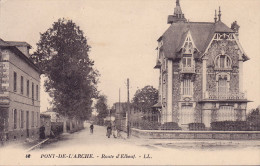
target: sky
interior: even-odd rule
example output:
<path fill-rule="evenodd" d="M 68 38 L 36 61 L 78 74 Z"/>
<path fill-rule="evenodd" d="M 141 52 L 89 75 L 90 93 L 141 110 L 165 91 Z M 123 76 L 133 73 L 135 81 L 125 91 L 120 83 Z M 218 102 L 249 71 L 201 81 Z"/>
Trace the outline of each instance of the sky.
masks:
<path fill-rule="evenodd" d="M 123 102 L 127 100 L 127 94 L 126 79 L 130 78 L 130 100 L 138 88 L 140 89 L 147 85 L 151 85 L 158 89 L 159 70 L 154 69 L 156 58 L 157 39 L 164 33 L 169 26 L 167 23 L 167 17 L 172 14 L 175 6 L 175 0 L 68 0 L 0 0 L 0 38 L 7 41 L 25 41 L 32 45 L 31 54 L 36 48 L 36 44 L 40 38 L 40 34 L 46 31 L 56 21 L 60 18 L 72 19 L 84 32 L 91 47 L 90 58 L 95 61 L 95 67 L 101 75 L 99 79 L 98 90 L 108 97 L 108 103 L 110 107 L 115 102 L 119 102 L 119 88 L 120 90 L 120 101 Z M 239 38 L 243 48 L 250 60 L 244 63 L 244 88 L 247 92 L 247 98 L 252 101 L 248 105 L 248 109 L 254 108 L 260 105 L 260 17 L 260 0 L 180 0 L 182 10 L 188 20 L 198 22 L 213 22 L 215 9 L 221 6 L 222 16 L 222 20 L 226 25 L 230 26 L 232 22 L 236 20 L 240 26 Z M 46 111 L 47 107 L 50 107 L 49 103 L 50 99 L 44 90 L 42 78 L 41 91 L 41 111 Z"/>

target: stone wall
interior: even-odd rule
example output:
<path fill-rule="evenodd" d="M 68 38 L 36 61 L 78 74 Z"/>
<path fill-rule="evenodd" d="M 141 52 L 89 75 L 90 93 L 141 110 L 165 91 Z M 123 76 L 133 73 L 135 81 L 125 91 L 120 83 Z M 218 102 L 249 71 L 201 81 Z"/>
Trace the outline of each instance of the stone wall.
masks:
<path fill-rule="evenodd" d="M 260 140 L 260 131 L 174 131 L 154 130 L 147 130 L 131 129 L 131 133 L 132 135 L 140 138 L 157 139 L 212 139 L 231 140 Z"/>

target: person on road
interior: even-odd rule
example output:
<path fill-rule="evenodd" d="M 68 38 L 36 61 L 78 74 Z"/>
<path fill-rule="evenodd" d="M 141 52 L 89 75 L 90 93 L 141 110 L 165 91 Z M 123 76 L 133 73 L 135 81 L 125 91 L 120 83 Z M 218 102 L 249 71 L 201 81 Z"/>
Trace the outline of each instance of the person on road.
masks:
<path fill-rule="evenodd" d="M 117 129 L 115 125 L 113 128 L 113 134 L 114 138 L 117 138 L 118 134 L 117 133 Z"/>
<path fill-rule="evenodd" d="M 45 128 L 43 124 L 39 129 L 40 137 L 40 139 L 45 139 Z"/>
<path fill-rule="evenodd" d="M 108 124 L 107 131 L 107 137 L 110 138 L 112 129 L 110 124 L 109 126 Z"/>
<path fill-rule="evenodd" d="M 93 134 L 94 126 L 92 123 L 90 126 L 90 133 Z"/>

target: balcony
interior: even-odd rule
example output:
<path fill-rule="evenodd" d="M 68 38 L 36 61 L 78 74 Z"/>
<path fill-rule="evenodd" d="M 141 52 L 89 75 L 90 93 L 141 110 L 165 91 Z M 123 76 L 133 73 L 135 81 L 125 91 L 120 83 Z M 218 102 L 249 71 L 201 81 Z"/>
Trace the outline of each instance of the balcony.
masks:
<path fill-rule="evenodd" d="M 185 66 L 181 65 L 181 73 L 195 73 L 195 65 L 187 66 Z"/>
<path fill-rule="evenodd" d="M 245 100 L 247 99 L 246 94 L 246 92 L 242 93 L 243 92 L 236 92 L 224 93 L 212 92 L 208 92 L 208 91 L 203 94 L 203 99 L 216 100 Z"/>
<path fill-rule="evenodd" d="M 5 96 L 0 96 L 0 105 L 9 105 L 10 104 L 10 100 L 9 97 Z"/>

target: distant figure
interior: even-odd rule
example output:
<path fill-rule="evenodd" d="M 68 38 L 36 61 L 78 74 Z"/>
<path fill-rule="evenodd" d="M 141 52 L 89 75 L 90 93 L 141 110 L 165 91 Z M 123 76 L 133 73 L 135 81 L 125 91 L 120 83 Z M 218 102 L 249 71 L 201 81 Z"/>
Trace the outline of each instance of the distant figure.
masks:
<path fill-rule="evenodd" d="M 40 139 L 45 139 L 45 129 L 44 125 L 42 125 L 39 130 L 40 134 Z"/>
<path fill-rule="evenodd" d="M 117 138 L 118 134 L 118 132 L 116 126 L 114 126 L 113 129 L 113 134 L 114 138 Z"/>
<path fill-rule="evenodd" d="M 111 125 L 108 125 L 107 130 L 107 137 L 110 138 L 112 130 Z"/>
<path fill-rule="evenodd" d="M 90 126 L 90 131 L 92 135 L 93 133 L 94 125 L 92 123 Z"/>

